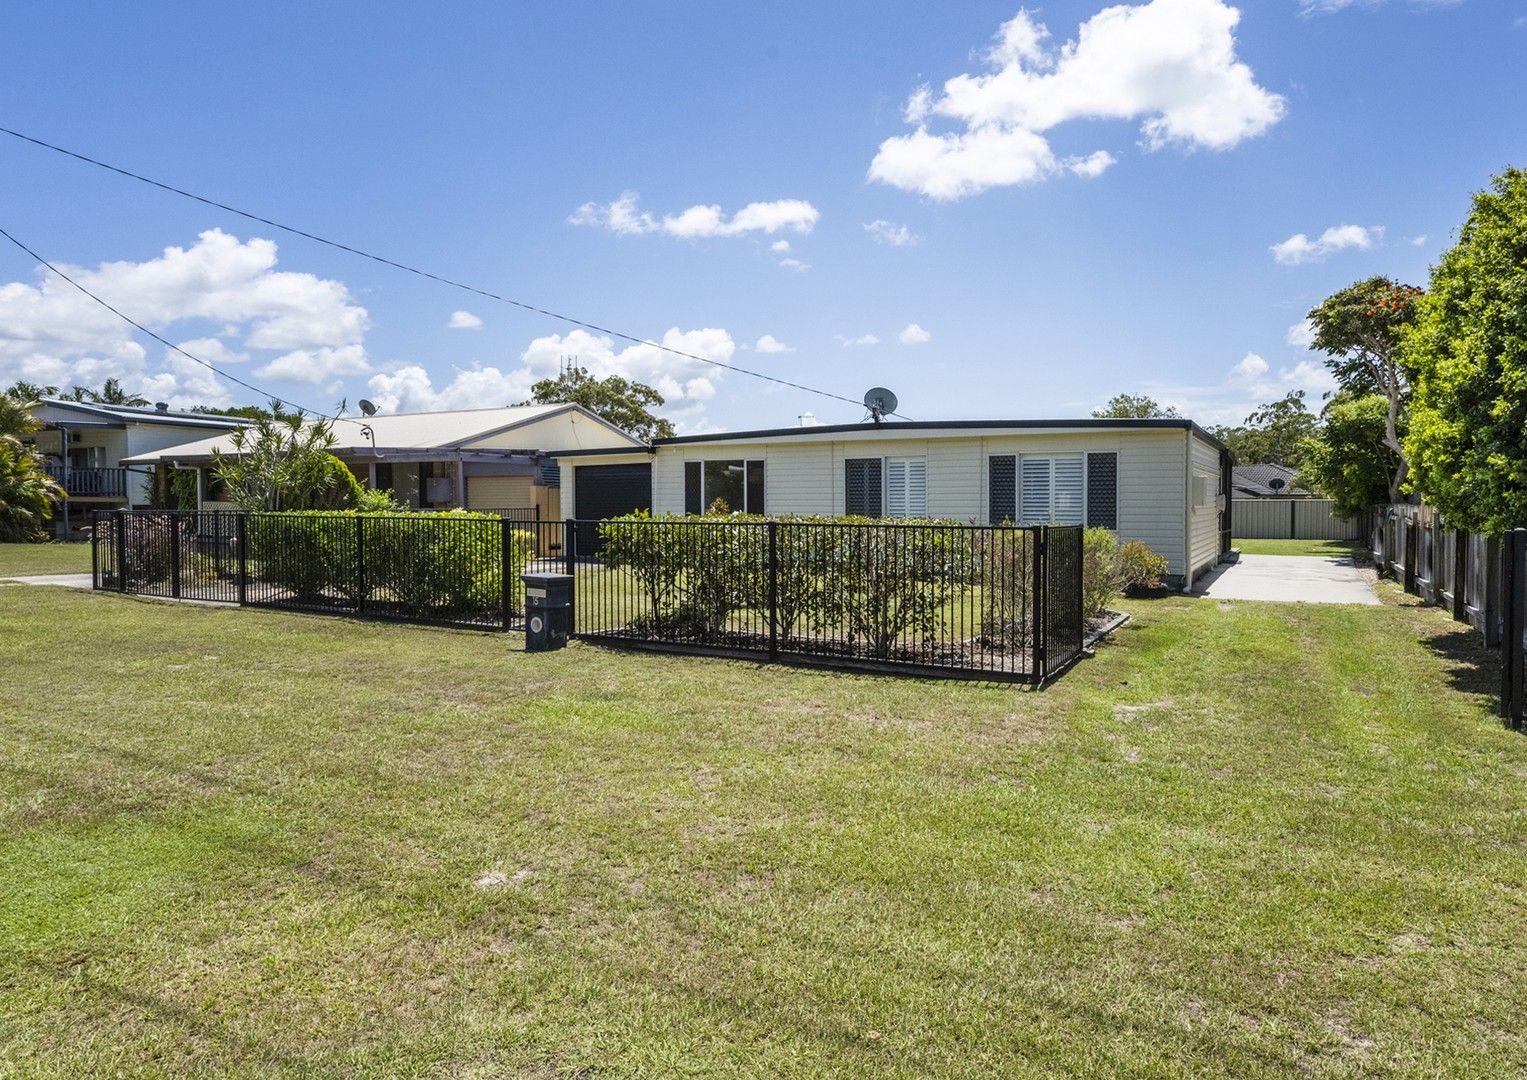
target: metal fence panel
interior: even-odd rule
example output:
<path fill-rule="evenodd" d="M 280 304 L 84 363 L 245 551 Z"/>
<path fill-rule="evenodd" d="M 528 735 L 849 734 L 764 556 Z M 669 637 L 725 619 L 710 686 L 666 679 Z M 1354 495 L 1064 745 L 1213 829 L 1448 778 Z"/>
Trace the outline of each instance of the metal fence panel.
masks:
<path fill-rule="evenodd" d="M 1358 540 L 1364 537 L 1367 525 L 1362 515 L 1346 520 L 1335 515 L 1333 501 L 1321 499 L 1278 499 L 1238 498 L 1233 500 L 1233 532 L 1238 539 Z"/>

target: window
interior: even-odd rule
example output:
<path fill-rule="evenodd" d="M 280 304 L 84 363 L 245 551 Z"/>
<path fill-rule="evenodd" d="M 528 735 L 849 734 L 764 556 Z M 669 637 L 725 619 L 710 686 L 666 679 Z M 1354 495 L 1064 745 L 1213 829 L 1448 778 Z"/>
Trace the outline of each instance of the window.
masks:
<path fill-rule="evenodd" d="M 685 463 L 685 512 L 689 514 L 705 513 L 719 499 L 724 501 L 728 511 L 764 514 L 764 492 L 765 462 L 761 460 L 739 460 L 689 461 Z"/>
<path fill-rule="evenodd" d="M 1078 454 L 1059 456 L 1038 456 L 1022 455 L 1021 460 L 1021 525 L 1053 524 L 1062 525 L 1075 525 L 1083 523 L 1084 469 L 1083 455 Z"/>
<path fill-rule="evenodd" d="M 1105 527 L 1117 531 L 1117 476 L 1118 454 L 1113 452 L 1101 453 L 1088 453 L 1087 458 L 1087 525 Z"/>
<path fill-rule="evenodd" d="M 878 458 L 845 458 L 845 514 L 852 516 L 880 517 L 884 508 L 882 489 L 882 460 Z"/>
<path fill-rule="evenodd" d="M 996 455 L 989 458 L 988 514 L 989 524 L 997 525 L 1019 521 L 1016 502 L 1017 494 L 1016 455 Z"/>
<path fill-rule="evenodd" d="M 926 516 L 926 462 L 924 458 L 888 459 L 885 464 L 886 487 L 885 498 L 885 512 L 888 517 L 909 518 Z"/>

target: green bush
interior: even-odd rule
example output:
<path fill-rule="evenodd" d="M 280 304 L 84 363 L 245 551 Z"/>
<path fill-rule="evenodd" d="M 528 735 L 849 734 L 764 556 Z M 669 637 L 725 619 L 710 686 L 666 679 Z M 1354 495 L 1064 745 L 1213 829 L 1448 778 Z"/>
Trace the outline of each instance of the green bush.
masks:
<path fill-rule="evenodd" d="M 1161 578 L 1167 573 L 1168 565 L 1166 558 L 1156 553 L 1141 540 L 1130 540 L 1121 545 L 1118 552 L 1118 562 L 1122 588 L 1131 595 L 1155 590 L 1161 588 Z"/>
<path fill-rule="evenodd" d="M 1090 621 L 1100 618 L 1112 602 L 1120 596 L 1123 588 L 1123 573 L 1120 561 L 1120 546 L 1114 533 L 1106 527 L 1092 527 L 1085 530 L 1083 537 L 1082 568 L 1082 598 L 1083 618 Z"/>
<path fill-rule="evenodd" d="M 984 532 L 981 543 L 981 636 L 985 644 L 1016 649 L 1026 649 L 1031 642 L 1035 615 L 1033 603 L 1034 547 L 1033 533 L 1020 529 L 1003 529 Z"/>

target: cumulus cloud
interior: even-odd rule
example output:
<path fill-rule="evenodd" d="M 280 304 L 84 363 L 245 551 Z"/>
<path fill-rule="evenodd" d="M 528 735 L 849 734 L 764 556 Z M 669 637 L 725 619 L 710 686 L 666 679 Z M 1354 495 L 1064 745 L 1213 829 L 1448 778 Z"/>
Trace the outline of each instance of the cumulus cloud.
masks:
<path fill-rule="evenodd" d="M 1289 327 L 1285 336 L 1285 340 L 1289 345 L 1303 349 L 1310 349 L 1314 343 L 1316 332 L 1314 325 L 1308 318 Z"/>
<path fill-rule="evenodd" d="M 728 217 L 719 205 L 697 205 L 660 218 L 638 207 L 639 197 L 635 191 L 627 191 L 608 204 L 586 202 L 568 217 L 569 224 L 602 228 L 623 235 L 640 235 L 656 233 L 687 239 L 736 236 L 754 232 L 772 234 L 779 232 L 810 233 L 821 216 L 816 208 L 805 200 L 790 199 L 750 203 Z"/>
<path fill-rule="evenodd" d="M 799 273 L 807 272 L 810 268 L 810 264 L 796 258 L 790 257 L 779 260 L 779 266 L 786 269 Z"/>
<path fill-rule="evenodd" d="M 481 329 L 483 325 L 482 319 L 469 311 L 463 310 L 457 310 L 452 313 L 447 324 L 448 328 L 474 330 Z"/>
<path fill-rule="evenodd" d="M 918 243 L 920 239 L 908 226 L 882 219 L 878 219 L 864 225 L 864 228 L 876 241 L 894 246 L 910 246 Z"/>
<path fill-rule="evenodd" d="M 758 339 L 754 346 L 755 351 L 764 354 L 773 354 L 795 352 L 795 348 L 780 341 L 771 335 L 765 334 Z"/>
<path fill-rule="evenodd" d="M 597 379 L 616 374 L 654 387 L 667 400 L 663 413 L 692 434 L 703 421 L 704 403 L 715 396 L 717 382 L 726 372 L 702 360 L 683 357 L 646 343 L 618 347 L 613 339 L 578 328 L 564 335 L 554 334 L 532 339 L 514 366 L 482 366 L 457 370 L 446 384 L 437 387 L 428 372 L 418 365 L 407 365 L 373 375 L 367 383 L 370 398 L 385 412 L 404 412 L 504 405 L 527 399 L 534 381 L 556 376 L 563 361 L 570 357 Z M 729 363 L 737 348 L 728 331 L 712 328 L 685 331 L 675 327 L 664 333 L 660 345 L 720 363 Z"/>
<path fill-rule="evenodd" d="M 1254 353 L 1247 353 L 1231 370 L 1231 378 L 1242 382 L 1253 382 L 1263 377 L 1269 369 L 1269 365 L 1265 359 Z"/>
<path fill-rule="evenodd" d="M 95 267 L 62 267 L 62 271 L 133 318 L 167 336 L 178 331 L 185 350 L 213 364 L 243 363 L 259 352 L 273 379 L 300 370 L 304 382 L 329 382 L 339 375 L 365 370 L 364 335 L 370 324 L 366 310 L 352 300 L 345 284 L 306 273 L 277 270 L 277 244 L 257 237 L 244 241 L 219 229 L 203 232 L 191 247 L 172 246 L 148 260 L 104 262 Z M 51 272 L 39 269 L 34 282 L 0 283 L 0 382 L 20 378 L 57 385 L 97 385 L 108 377 L 120 378 L 125 388 L 178 407 L 227 402 L 227 391 L 214 392 L 213 374 L 205 368 L 173 353 L 151 360 L 128 325 Z"/>
<path fill-rule="evenodd" d="M 787 253 L 791 251 L 791 245 L 789 240 L 781 239 L 771 243 L 771 251 L 781 254 Z"/>
<path fill-rule="evenodd" d="M 1426 234 L 1422 234 L 1409 238 L 1409 242 L 1412 246 L 1419 247 L 1423 247 L 1426 245 L 1428 238 Z"/>
<path fill-rule="evenodd" d="M 1336 388 L 1335 379 L 1321 362 L 1307 359 L 1275 366 L 1257 353 L 1249 352 L 1229 368 L 1221 382 L 1201 385 L 1146 384 L 1139 389 L 1163 402 L 1177 408 L 1182 414 L 1204 424 L 1240 424 L 1260 405 L 1280 399 L 1292 391 L 1303 390 L 1311 410 L 1318 411 L 1321 399 Z"/>
<path fill-rule="evenodd" d="M 898 335 L 898 340 L 905 345 L 921 344 L 931 341 L 931 334 L 916 323 L 909 323 Z"/>
<path fill-rule="evenodd" d="M 1382 239 L 1385 231 L 1383 226 L 1368 227 L 1344 224 L 1328 228 L 1316 238 L 1312 239 L 1304 233 L 1299 233 L 1269 247 L 1276 261 L 1283 265 L 1298 265 L 1323 261 L 1331 255 L 1348 249 L 1367 250 Z"/>
<path fill-rule="evenodd" d="M 1107 7 L 1080 25 L 1076 38 L 1056 48 L 1049 43 L 1050 31 L 1025 9 L 1001 26 L 985 57 L 988 70 L 947 79 L 940 93 L 921 86 L 908 99 L 903 116 L 917 130 L 883 141 L 868 171 L 871 179 L 942 200 L 960 199 L 996 186 L 1035 183 L 1066 172 L 1093 178 L 1115 163 L 1114 155 L 1103 149 L 1078 157 L 1058 158 L 1045 133 L 1067 122 L 1087 119 L 1139 121 L 1143 146 L 1152 150 L 1170 146 L 1226 150 L 1267 130 L 1285 114 L 1285 99 L 1257 85 L 1252 70 L 1236 56 L 1234 31 L 1241 14 L 1222 0 L 1150 0 L 1144 4 Z M 934 121 L 949 121 L 950 130 L 929 130 Z"/>
<path fill-rule="evenodd" d="M 867 333 L 856 337 L 850 337 L 839 335 L 835 338 L 845 347 L 865 347 L 879 344 L 879 338 L 873 334 Z"/>

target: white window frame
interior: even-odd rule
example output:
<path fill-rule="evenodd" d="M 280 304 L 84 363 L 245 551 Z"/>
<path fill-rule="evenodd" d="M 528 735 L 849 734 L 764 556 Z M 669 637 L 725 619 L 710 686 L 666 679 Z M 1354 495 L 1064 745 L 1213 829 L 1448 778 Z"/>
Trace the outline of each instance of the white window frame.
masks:
<path fill-rule="evenodd" d="M 882 488 L 883 516 L 890 518 L 927 518 L 927 465 L 925 456 L 912 457 L 882 458 Z M 902 482 L 906 488 L 905 506 L 898 513 L 892 502 L 892 492 L 896 482 L 893 475 L 899 470 L 904 473 Z M 912 493 L 914 465 L 921 474 L 921 505 L 913 505 Z"/>
<path fill-rule="evenodd" d="M 1017 454 L 1015 503 L 1020 525 L 1085 525 L 1087 518 L 1086 501 L 1088 486 L 1086 450 L 1074 452 L 1035 454 Z M 1076 463 L 1080 466 L 1076 521 L 1058 520 L 1056 514 L 1056 462 Z M 1045 517 L 1030 516 L 1026 503 L 1028 465 L 1042 463 L 1047 465 L 1047 488 Z"/>

